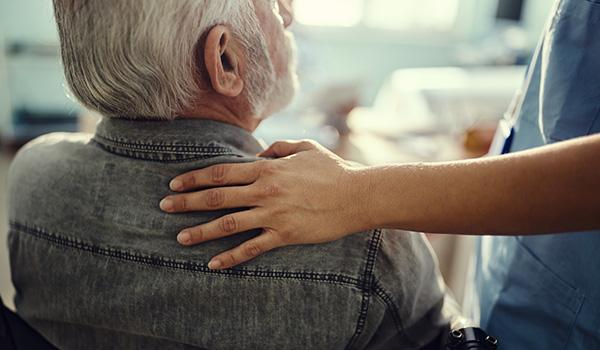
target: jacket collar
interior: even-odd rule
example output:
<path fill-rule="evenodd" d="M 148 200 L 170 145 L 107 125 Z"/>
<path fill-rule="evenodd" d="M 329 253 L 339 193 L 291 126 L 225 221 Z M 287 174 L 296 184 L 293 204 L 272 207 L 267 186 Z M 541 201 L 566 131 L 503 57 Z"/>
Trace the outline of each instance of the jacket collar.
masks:
<path fill-rule="evenodd" d="M 251 133 L 239 127 L 217 121 L 202 119 L 179 119 L 168 121 L 133 120 L 109 118 L 104 117 L 99 123 L 93 140 L 103 148 L 111 152 L 126 155 L 136 152 L 141 152 L 152 156 L 152 153 L 164 155 L 169 154 L 189 155 L 195 157 L 206 155 L 211 156 L 226 154 L 242 156 L 254 156 L 263 149 L 259 142 L 253 137 Z"/>

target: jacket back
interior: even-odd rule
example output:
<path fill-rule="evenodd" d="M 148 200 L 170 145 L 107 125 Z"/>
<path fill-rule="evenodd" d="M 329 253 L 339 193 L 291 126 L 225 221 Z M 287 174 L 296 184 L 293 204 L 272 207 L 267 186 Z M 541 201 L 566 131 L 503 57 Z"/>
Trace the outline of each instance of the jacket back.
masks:
<path fill-rule="evenodd" d="M 431 250 L 421 235 L 378 230 L 356 234 L 329 244 L 282 248 L 236 268 L 224 271 L 212 271 L 206 266 L 210 258 L 258 234 L 250 232 L 189 248 L 179 246 L 175 237 L 181 229 L 204 223 L 223 215 L 226 211 L 170 215 L 162 212 L 157 205 L 168 192 L 168 182 L 179 173 L 220 163 L 253 161 L 261 146 L 249 133 L 230 125 L 204 120 L 180 120 L 172 122 L 148 122 L 104 119 L 95 135 L 77 134 L 51 134 L 32 142 L 19 152 L 11 168 L 9 179 L 9 244 L 12 276 L 17 292 L 15 303 L 19 314 L 56 346 L 63 349 L 143 348 L 148 349 L 299 349 L 422 348 L 448 328 L 448 317 L 443 311 L 446 295 Z"/>

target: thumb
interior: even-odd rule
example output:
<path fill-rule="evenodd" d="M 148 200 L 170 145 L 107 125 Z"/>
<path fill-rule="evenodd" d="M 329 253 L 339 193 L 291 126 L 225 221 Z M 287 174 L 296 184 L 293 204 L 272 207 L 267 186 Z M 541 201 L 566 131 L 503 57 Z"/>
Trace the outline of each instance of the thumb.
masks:
<path fill-rule="evenodd" d="M 317 149 L 317 144 L 313 141 L 306 140 L 300 141 L 279 141 L 274 143 L 268 148 L 264 151 L 258 154 L 259 157 L 274 158 L 281 158 L 305 151 Z"/>

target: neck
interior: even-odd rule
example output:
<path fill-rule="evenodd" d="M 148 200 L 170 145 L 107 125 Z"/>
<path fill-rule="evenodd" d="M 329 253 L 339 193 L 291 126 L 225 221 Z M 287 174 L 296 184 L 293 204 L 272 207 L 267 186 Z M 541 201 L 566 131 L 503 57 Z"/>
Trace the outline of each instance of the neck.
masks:
<path fill-rule="evenodd" d="M 205 119 L 218 121 L 239 127 L 251 133 L 254 132 L 262 120 L 251 115 L 247 108 L 234 108 L 237 106 L 230 106 L 225 103 L 218 103 L 218 101 L 212 101 L 216 103 L 206 104 L 201 104 L 194 107 L 193 110 L 188 113 L 183 114 L 180 118 L 187 119 Z"/>

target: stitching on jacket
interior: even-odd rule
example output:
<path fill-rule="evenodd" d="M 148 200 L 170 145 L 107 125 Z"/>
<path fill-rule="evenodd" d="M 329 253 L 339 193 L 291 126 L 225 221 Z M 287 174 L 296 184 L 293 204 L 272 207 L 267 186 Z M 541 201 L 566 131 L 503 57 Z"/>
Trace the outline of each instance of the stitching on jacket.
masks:
<path fill-rule="evenodd" d="M 119 145 L 107 144 L 93 140 L 97 143 L 107 148 L 118 149 L 143 153 L 165 153 L 181 155 L 199 155 L 197 154 L 210 155 L 230 154 L 232 153 L 230 149 L 222 147 L 199 147 L 181 146 L 179 147 L 175 146 L 145 145 L 141 146 Z"/>
<path fill-rule="evenodd" d="M 222 156 L 231 156 L 240 157 L 240 155 L 231 152 L 231 150 L 223 151 L 208 151 L 208 149 L 204 152 L 199 149 L 198 152 L 187 152 L 165 151 L 161 152 L 153 149 L 129 149 L 125 147 L 117 147 L 102 143 L 92 139 L 90 143 L 110 153 L 135 159 L 165 163 L 176 163 L 207 159 Z M 174 155 L 175 159 L 167 159 L 167 157 L 173 157 Z M 148 145 L 149 148 L 156 147 L 160 146 L 152 146 Z"/>
<path fill-rule="evenodd" d="M 378 229 L 373 231 L 373 234 L 369 242 L 365 267 L 361 281 L 363 285 L 361 287 L 362 293 L 361 310 L 357 322 L 355 332 L 345 349 L 351 349 L 354 344 L 358 339 L 364 330 L 368 312 L 371 295 L 373 291 L 375 281 L 373 272 L 376 259 L 380 244 L 382 232 Z"/>
<path fill-rule="evenodd" d="M 200 145 L 191 143 L 187 144 L 162 144 L 138 142 L 128 142 L 114 139 L 104 136 L 96 134 L 93 138 L 95 141 L 102 144 L 109 143 L 113 146 L 144 151 L 152 150 L 153 151 L 179 152 L 186 153 L 216 153 L 231 152 L 231 148 L 223 146 L 215 146 L 210 144 Z"/>
<path fill-rule="evenodd" d="M 403 324 L 400 315 L 399 309 L 393 299 L 381 285 L 380 287 L 379 281 L 375 280 L 374 283 L 374 291 L 377 296 L 387 305 L 392 314 L 392 318 L 397 329 L 399 333 L 404 335 L 405 339 L 412 345 L 416 347 L 420 347 L 421 345 L 410 338 L 406 332 Z"/>
<path fill-rule="evenodd" d="M 231 148 L 223 146 L 219 146 L 208 144 L 203 145 L 191 144 L 162 144 L 150 143 L 128 142 L 114 140 L 99 135 L 95 135 L 92 139 L 96 142 L 104 145 L 132 150 L 146 151 L 180 152 L 185 154 L 196 153 L 216 153 L 231 152 Z"/>
<path fill-rule="evenodd" d="M 15 222 L 11 221 L 10 224 L 11 229 L 28 234 L 36 238 L 44 240 L 62 246 L 112 258 L 144 265 L 182 270 L 208 274 L 238 277 L 252 277 L 278 279 L 286 279 L 305 280 L 325 282 L 361 288 L 365 284 L 358 279 L 350 276 L 338 274 L 307 272 L 296 272 L 264 270 L 253 270 L 241 268 L 237 268 L 219 271 L 209 270 L 208 265 L 190 261 L 170 259 L 162 256 L 152 255 L 146 255 L 140 252 L 134 253 L 110 247 L 102 247 L 86 242 L 50 233 L 42 229 L 28 226 Z"/>
<path fill-rule="evenodd" d="M 399 310 L 397 306 L 389 294 L 380 286 L 379 281 L 376 280 L 374 283 L 374 291 L 377 296 L 385 303 L 392 314 L 392 318 L 397 329 L 400 333 L 404 333 L 404 327 L 401 319 Z"/>

